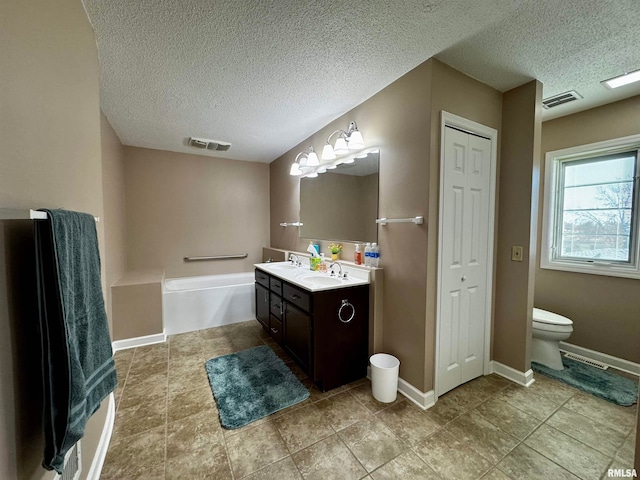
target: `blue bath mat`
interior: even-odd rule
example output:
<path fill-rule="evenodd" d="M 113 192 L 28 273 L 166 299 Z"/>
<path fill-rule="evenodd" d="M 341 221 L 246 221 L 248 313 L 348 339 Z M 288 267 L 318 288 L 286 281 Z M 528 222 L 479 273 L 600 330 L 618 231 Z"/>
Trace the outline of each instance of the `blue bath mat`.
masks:
<path fill-rule="evenodd" d="M 222 426 L 228 429 L 236 429 L 290 406 L 303 401 L 309 397 L 309 392 L 271 348 L 265 345 L 207 360 L 205 366 L 214 397 L 217 403 Z"/>
<path fill-rule="evenodd" d="M 535 362 L 531 362 L 531 367 L 535 371 L 611 402 L 624 406 L 630 406 L 638 401 L 638 382 L 608 371 L 599 369 L 586 364 L 569 359 L 563 356 L 562 361 L 566 369 L 560 371 L 552 369 L 544 365 Z"/>

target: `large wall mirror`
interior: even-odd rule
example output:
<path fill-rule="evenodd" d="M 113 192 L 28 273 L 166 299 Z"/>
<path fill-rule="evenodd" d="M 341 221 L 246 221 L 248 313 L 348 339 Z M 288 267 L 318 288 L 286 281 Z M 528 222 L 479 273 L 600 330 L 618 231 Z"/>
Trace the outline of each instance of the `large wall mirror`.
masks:
<path fill-rule="evenodd" d="M 312 239 L 361 243 L 368 242 L 377 242 L 377 230 L 379 167 L 379 151 L 375 151 L 362 158 L 355 158 L 353 163 L 344 163 L 314 178 L 301 178 L 300 183 L 300 220 L 304 225 L 299 229 L 300 237 Z"/>

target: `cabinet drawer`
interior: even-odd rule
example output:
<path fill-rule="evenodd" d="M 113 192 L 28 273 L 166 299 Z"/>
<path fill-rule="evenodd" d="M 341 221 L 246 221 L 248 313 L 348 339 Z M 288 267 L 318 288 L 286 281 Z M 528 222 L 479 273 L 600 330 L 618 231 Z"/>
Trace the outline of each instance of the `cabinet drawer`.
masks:
<path fill-rule="evenodd" d="M 278 344 L 282 344 L 283 334 L 283 327 L 282 322 L 272 315 L 270 319 L 270 335 Z"/>
<path fill-rule="evenodd" d="M 275 277 L 271 277 L 270 280 L 270 287 L 271 291 L 281 296 L 282 294 L 282 281 L 279 279 Z"/>
<path fill-rule="evenodd" d="M 270 314 L 281 320 L 282 320 L 282 299 L 280 296 L 276 295 L 271 291 L 270 298 Z"/>
<path fill-rule="evenodd" d="M 302 290 L 285 283 L 283 287 L 283 296 L 285 300 L 291 303 L 308 312 L 310 311 L 310 295 Z"/>
<path fill-rule="evenodd" d="M 265 273 L 260 270 L 256 269 L 255 272 L 255 278 L 256 282 L 261 284 L 267 288 L 269 288 L 269 275 Z"/>

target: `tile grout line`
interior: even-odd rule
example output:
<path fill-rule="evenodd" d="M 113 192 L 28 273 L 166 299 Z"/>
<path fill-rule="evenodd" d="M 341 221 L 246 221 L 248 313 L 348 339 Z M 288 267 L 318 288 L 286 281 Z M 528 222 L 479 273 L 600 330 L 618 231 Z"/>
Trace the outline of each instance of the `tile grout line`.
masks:
<path fill-rule="evenodd" d="M 577 393 L 575 393 L 567 399 L 560 405 L 549 415 L 545 418 L 546 419 L 528 435 L 522 440 L 520 444 L 524 444 L 529 448 L 530 448 L 560 468 L 578 477 L 578 475 L 572 472 L 566 468 L 533 447 L 524 443 L 529 438 L 536 432 L 544 425 L 557 431 L 561 433 L 565 433 L 557 429 L 551 425 L 547 424 L 548 420 L 556 413 L 568 403 Z M 590 448 L 592 448 L 587 445 L 577 440 L 577 442 Z M 569 434 L 568 436 L 573 439 Z M 606 467 L 605 470 L 606 473 Z"/>

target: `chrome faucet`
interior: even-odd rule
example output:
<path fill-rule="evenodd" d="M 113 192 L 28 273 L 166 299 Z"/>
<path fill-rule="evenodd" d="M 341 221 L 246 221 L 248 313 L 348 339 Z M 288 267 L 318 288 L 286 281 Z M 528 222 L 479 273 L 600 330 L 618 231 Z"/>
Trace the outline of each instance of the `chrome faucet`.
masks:
<path fill-rule="evenodd" d="M 337 265 L 339 268 L 338 278 L 346 278 L 348 274 L 344 273 L 343 273 L 342 269 L 341 264 L 337 262 L 332 262 L 329 267 L 329 271 L 331 276 L 335 276 L 335 271 L 334 273 L 333 267 Z"/>
<path fill-rule="evenodd" d="M 295 267 L 299 267 L 303 264 L 300 261 L 298 256 L 294 254 L 290 254 L 289 257 L 289 261 L 291 261 L 292 265 L 297 266 Z M 295 262 L 294 260 L 295 257 Z"/>

